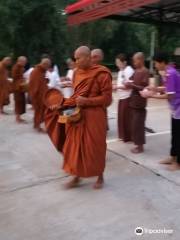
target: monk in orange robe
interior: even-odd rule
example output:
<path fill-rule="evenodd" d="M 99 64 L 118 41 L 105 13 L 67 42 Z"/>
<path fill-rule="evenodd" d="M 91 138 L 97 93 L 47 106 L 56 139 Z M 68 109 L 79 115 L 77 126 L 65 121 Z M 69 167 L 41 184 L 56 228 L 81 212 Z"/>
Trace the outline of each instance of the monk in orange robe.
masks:
<path fill-rule="evenodd" d="M 48 133 L 58 150 L 62 152 L 64 156 L 64 160 L 63 169 L 69 174 L 75 177 L 65 186 L 68 188 L 78 187 L 80 178 L 98 177 L 94 187 L 96 189 L 102 188 L 104 183 L 103 174 L 105 169 L 106 147 L 106 119 L 105 108 L 111 104 L 112 98 L 112 77 L 110 71 L 105 67 L 98 65 L 93 65 L 91 61 L 91 53 L 89 47 L 83 46 L 76 50 L 75 55 L 77 69 L 75 70 L 73 82 L 74 94 L 69 98 L 64 100 L 63 104 L 51 106 L 50 110 L 47 111 L 45 121 Z M 76 123 L 70 123 L 66 124 L 66 131 L 64 130 L 62 125 L 57 125 L 58 112 L 56 116 L 55 112 L 58 109 L 65 109 L 69 107 L 74 107 L 76 106 L 80 107 L 82 116 L 81 120 Z"/>
<path fill-rule="evenodd" d="M 5 114 L 4 110 L 3 109 L 4 106 L 9 104 L 9 89 L 8 74 L 7 67 L 10 66 L 12 61 L 10 57 L 5 57 L 0 63 L 0 114 Z"/>
<path fill-rule="evenodd" d="M 46 93 L 47 87 L 46 71 L 50 68 L 51 64 L 51 63 L 50 59 L 46 58 L 45 58 L 41 60 L 41 63 L 36 66 L 32 72 L 30 76 L 29 87 L 29 94 L 31 98 L 34 111 L 34 128 L 39 132 L 44 132 L 43 128 L 41 128 L 41 124 L 44 120 L 44 113 L 45 109 L 44 102 L 44 94 Z"/>
<path fill-rule="evenodd" d="M 25 84 L 25 80 L 23 76 L 25 70 L 24 68 L 27 63 L 27 58 L 23 56 L 22 56 L 18 58 L 16 63 L 13 67 L 12 70 L 12 74 L 14 89 L 14 96 L 15 106 L 16 122 L 19 123 L 25 123 L 25 120 L 21 118 L 21 114 L 22 116 L 26 111 L 26 102 L 25 93 L 23 89 L 23 84 Z"/>

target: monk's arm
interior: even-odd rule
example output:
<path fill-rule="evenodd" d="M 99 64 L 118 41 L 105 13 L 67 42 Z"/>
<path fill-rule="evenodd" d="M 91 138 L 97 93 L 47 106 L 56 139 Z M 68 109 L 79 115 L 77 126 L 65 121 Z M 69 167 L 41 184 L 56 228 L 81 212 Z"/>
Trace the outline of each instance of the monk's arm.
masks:
<path fill-rule="evenodd" d="M 110 74 L 108 73 L 102 73 L 98 76 L 97 81 L 100 88 L 101 95 L 96 97 L 91 97 L 87 98 L 85 102 L 85 106 L 99 106 L 106 107 L 110 105 L 112 101 L 112 79 Z"/>
<path fill-rule="evenodd" d="M 64 98 L 63 104 L 62 104 L 61 108 L 64 109 L 70 107 L 75 107 L 76 105 L 76 97 L 78 96 L 73 96 L 69 98 Z"/>
<path fill-rule="evenodd" d="M 148 86 L 149 78 L 149 73 L 147 72 L 145 73 L 144 74 L 144 75 L 142 79 L 140 80 L 138 84 L 134 83 L 130 83 L 133 90 L 134 89 L 140 91 L 141 91 L 146 87 Z"/>
<path fill-rule="evenodd" d="M 22 73 L 19 69 L 15 68 L 12 70 L 12 77 L 15 82 L 20 83 L 22 82 L 23 78 Z"/>
<path fill-rule="evenodd" d="M 143 90 L 146 86 L 144 86 L 132 84 L 133 85 L 131 85 L 133 89 L 135 89 L 139 91 Z"/>
<path fill-rule="evenodd" d="M 36 96 L 37 96 L 39 88 L 40 88 L 39 81 L 39 76 L 34 70 L 31 74 L 29 84 L 29 93 L 32 98 Z"/>
<path fill-rule="evenodd" d="M 79 88 L 75 90 L 73 95 L 69 98 L 65 98 L 61 107 L 63 109 L 75 107 L 77 106 L 77 101 L 76 101 L 79 96 L 86 97 L 88 95 L 89 89 L 89 85 L 85 84 L 87 83 L 82 83 L 81 87 L 80 85 Z"/>

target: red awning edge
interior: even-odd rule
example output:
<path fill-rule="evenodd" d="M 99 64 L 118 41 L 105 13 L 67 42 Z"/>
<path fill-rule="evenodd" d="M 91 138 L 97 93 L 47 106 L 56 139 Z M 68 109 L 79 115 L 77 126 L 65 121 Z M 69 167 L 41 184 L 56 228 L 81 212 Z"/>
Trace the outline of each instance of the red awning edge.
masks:
<path fill-rule="evenodd" d="M 95 3 L 98 1 L 96 0 L 79 0 L 79 1 L 66 7 L 65 10 L 66 13 L 69 14 L 70 14 L 77 11 L 82 9 L 90 5 L 91 4 Z"/>
<path fill-rule="evenodd" d="M 137 8 L 150 4 L 157 2 L 159 0 L 110 0 L 106 2 L 101 0 L 82 0 L 78 2 L 67 7 L 66 10 L 67 14 L 69 14 L 68 21 L 68 25 L 76 25 L 94 20 L 115 14 L 119 14 Z M 82 10 L 79 12 L 77 11 Z"/>

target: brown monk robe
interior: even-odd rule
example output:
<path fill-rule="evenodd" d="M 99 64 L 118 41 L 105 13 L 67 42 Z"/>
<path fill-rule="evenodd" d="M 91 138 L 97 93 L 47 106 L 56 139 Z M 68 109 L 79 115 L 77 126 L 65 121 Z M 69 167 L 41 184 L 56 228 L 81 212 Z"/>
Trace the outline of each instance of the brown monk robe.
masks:
<path fill-rule="evenodd" d="M 135 148 L 131 150 L 133 154 L 134 153 L 141 153 L 144 151 L 145 137 L 145 130 L 146 110 L 147 100 L 140 95 L 140 91 L 141 91 L 146 87 L 148 86 L 150 74 L 149 75 L 149 71 L 145 66 L 145 61 L 144 54 L 140 52 L 136 53 L 133 57 L 133 63 L 135 68 L 135 72 L 132 78 L 133 82 L 134 83 L 128 83 L 125 85 L 131 88 L 132 88 L 132 93 L 130 99 L 130 106 L 132 110 L 132 139 L 135 145 Z"/>
<path fill-rule="evenodd" d="M 5 57 L 0 63 L 0 114 L 5 114 L 5 111 L 4 113 L 3 108 L 4 106 L 9 104 L 9 90 L 8 73 L 7 68 L 10 64 L 11 66 L 11 58 L 9 57 Z"/>
<path fill-rule="evenodd" d="M 47 71 L 51 65 L 51 61 L 47 58 L 43 58 L 45 59 L 42 59 L 41 63 L 35 67 L 30 76 L 29 87 L 29 96 L 31 97 L 33 109 L 34 109 L 34 127 L 37 131 L 42 132 L 44 132 L 43 128 L 41 128 L 41 123 L 44 122 L 44 113 L 45 109 L 44 102 L 44 94 L 46 93 L 47 87 L 47 80 L 45 76 Z"/>
<path fill-rule="evenodd" d="M 21 118 L 21 117 L 26 111 L 26 102 L 25 93 L 22 88 L 22 85 L 25 84 L 25 80 L 23 76 L 25 68 L 24 70 L 24 68 L 27 63 L 27 58 L 23 56 L 22 56 L 18 58 L 16 63 L 13 67 L 12 70 L 12 74 L 14 89 L 14 96 L 15 106 L 16 122 L 19 123 L 23 123 L 26 121 Z"/>
<path fill-rule="evenodd" d="M 82 118 L 79 122 L 66 124 L 66 136 L 64 133 L 62 125 L 58 127 L 57 121 L 58 115 L 54 112 L 59 106 L 52 106 L 51 110 L 47 110 L 46 120 L 45 120 L 47 129 L 50 136 L 56 146 L 64 155 L 64 160 L 63 169 L 69 174 L 75 176 L 65 187 L 70 188 L 78 186 L 80 177 L 86 178 L 89 177 L 98 176 L 97 182 L 95 183 L 94 188 L 97 189 L 102 188 L 104 180 L 103 179 L 103 173 L 105 168 L 106 146 L 106 131 L 107 127 L 106 122 L 107 121 L 104 109 L 111 104 L 112 98 L 112 76 L 108 69 L 102 66 L 96 65 L 91 65 L 90 49 L 84 46 L 77 49 L 75 53 L 77 68 L 75 72 L 73 82 L 74 94 L 68 99 L 64 99 L 64 101 L 60 108 L 72 107 L 77 106 L 81 107 Z M 62 140 L 57 141 L 58 138 Z M 54 122 L 54 129 L 53 126 L 53 120 Z"/>

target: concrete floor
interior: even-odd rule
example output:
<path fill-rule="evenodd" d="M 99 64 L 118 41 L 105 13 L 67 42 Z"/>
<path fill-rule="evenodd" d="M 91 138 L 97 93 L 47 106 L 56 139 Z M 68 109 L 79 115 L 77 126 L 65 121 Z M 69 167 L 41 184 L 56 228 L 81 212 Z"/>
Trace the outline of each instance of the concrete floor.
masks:
<path fill-rule="evenodd" d="M 146 153 L 136 156 L 132 155 L 129 150 L 133 146 L 117 141 L 116 118 L 117 97 L 115 94 L 113 103 L 109 110 L 110 131 L 108 135 L 107 167 L 105 174 L 106 184 L 104 189 L 100 191 L 93 191 L 92 186 L 94 179 L 84 180 L 80 188 L 67 191 L 63 189 L 63 184 L 70 178 L 61 171 L 62 157 L 57 153 L 46 135 L 34 132 L 32 128 L 32 111 L 28 110 L 25 116 L 29 124 L 25 125 L 17 125 L 14 121 L 12 106 L 7 108 L 9 115 L 0 117 L 0 240 L 104 240 L 108 239 L 117 240 L 156 239 L 154 240 L 167 239 L 179 240 L 180 230 L 180 181 L 179 172 L 169 172 L 163 167 L 158 165 L 158 161 L 168 155 L 170 138 L 169 131 L 169 110 L 165 101 L 149 101 L 147 125 L 155 130 L 156 134 L 147 134 Z M 137 226 L 148 229 L 160 229 L 173 230 L 172 234 L 145 234 L 140 237 L 133 232 Z"/>

